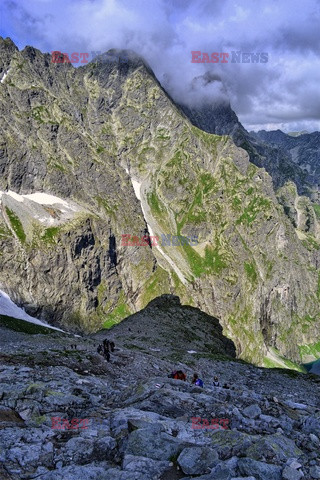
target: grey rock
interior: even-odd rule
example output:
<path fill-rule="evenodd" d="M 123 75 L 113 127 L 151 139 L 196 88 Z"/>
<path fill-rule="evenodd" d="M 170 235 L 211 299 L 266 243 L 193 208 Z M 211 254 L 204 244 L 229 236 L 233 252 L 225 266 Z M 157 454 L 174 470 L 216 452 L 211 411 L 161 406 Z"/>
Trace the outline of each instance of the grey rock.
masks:
<path fill-rule="evenodd" d="M 251 458 L 258 460 L 263 460 L 263 458 L 267 458 L 271 461 L 281 462 L 285 462 L 289 457 L 298 457 L 302 455 L 302 451 L 297 447 L 294 441 L 288 438 L 281 434 L 276 434 L 272 435 L 266 435 L 260 438 L 249 447 L 247 451 L 247 455 Z"/>
<path fill-rule="evenodd" d="M 309 436 L 310 440 L 317 445 L 319 445 L 320 444 L 320 440 L 319 439 L 315 434 L 311 433 Z"/>
<path fill-rule="evenodd" d="M 320 479 L 320 466 L 315 465 L 310 468 L 310 474 L 311 478 L 316 479 Z"/>
<path fill-rule="evenodd" d="M 299 480 L 304 476 L 302 471 L 296 469 L 289 466 L 286 466 L 283 471 L 282 474 L 282 476 L 283 480 Z"/>
<path fill-rule="evenodd" d="M 185 474 L 194 475 L 199 475 L 207 473 L 210 468 L 217 462 L 218 456 L 216 452 L 212 448 L 206 447 L 188 447 L 183 449 L 178 458 L 177 461 L 180 466 L 182 470 Z"/>
<path fill-rule="evenodd" d="M 171 464 L 169 461 L 158 461 L 147 458 L 143 456 L 125 455 L 123 461 L 122 468 L 127 471 L 140 472 L 145 475 L 149 475 L 150 478 L 152 478 L 163 473 L 170 468 Z"/>
<path fill-rule="evenodd" d="M 281 467 L 274 465 L 266 463 L 253 460 L 249 458 L 240 458 L 238 464 L 239 470 L 241 474 L 254 476 L 258 480 L 281 480 Z"/>
<path fill-rule="evenodd" d="M 276 421 L 278 423 L 279 423 L 278 420 L 273 417 L 269 415 L 260 414 L 259 419 L 267 423 L 270 423 Z"/>
<path fill-rule="evenodd" d="M 256 404 L 246 407 L 243 411 L 243 414 L 247 417 L 253 419 L 257 418 L 261 413 L 261 411 L 260 407 Z"/>
<path fill-rule="evenodd" d="M 175 441 L 168 435 L 160 431 L 160 428 L 155 428 L 151 426 L 149 427 L 133 431 L 129 436 L 126 451 L 129 454 L 139 456 L 146 456 L 155 460 L 169 460 L 180 451 L 183 449 L 182 445 Z"/>
<path fill-rule="evenodd" d="M 103 461 L 108 459 L 112 459 L 114 454 L 114 449 L 116 448 L 117 444 L 116 440 L 110 436 L 102 436 L 104 437 L 98 439 L 94 441 L 94 457 L 95 459 L 99 459 Z"/>
<path fill-rule="evenodd" d="M 218 478 L 222 480 L 230 480 L 232 476 L 231 470 L 224 464 L 221 463 L 216 466 L 211 470 L 210 474 L 212 478 L 213 479 Z"/>
<path fill-rule="evenodd" d="M 305 431 L 307 433 L 312 433 L 316 435 L 319 433 L 320 429 L 320 416 L 318 413 L 318 416 L 315 416 L 311 415 L 307 417 L 303 420 L 303 427 L 302 425 L 303 431 Z"/>
<path fill-rule="evenodd" d="M 286 463 L 288 466 L 294 469 L 298 469 L 302 467 L 301 463 L 299 462 L 294 458 L 289 458 Z"/>
<path fill-rule="evenodd" d="M 251 476 L 249 477 L 232 477 L 231 480 L 256 480 L 256 477 Z"/>
<path fill-rule="evenodd" d="M 97 467 L 93 465 L 84 465 L 80 466 L 67 466 L 62 468 L 58 470 L 54 470 L 48 473 L 41 476 L 41 480 L 109 480 L 115 479 L 116 480 L 139 480 L 138 473 L 134 474 L 120 471 L 113 469 L 106 470 L 105 467 Z M 145 478 L 142 480 L 146 480 Z M 141 472 L 140 477 L 141 479 Z"/>
<path fill-rule="evenodd" d="M 23 444 L 18 444 L 9 450 L 7 456 L 6 461 L 11 462 L 18 463 L 22 467 L 37 467 L 40 462 L 40 458 L 43 452 L 43 448 L 41 444 L 33 444 L 31 449 L 29 445 Z"/>
<path fill-rule="evenodd" d="M 92 440 L 79 437 L 75 437 L 70 439 L 66 444 L 65 448 L 65 452 L 63 455 L 63 461 L 66 463 L 78 464 L 82 465 L 87 464 L 91 457 L 93 453 L 94 447 Z"/>
<path fill-rule="evenodd" d="M 308 405 L 303 404 L 294 402 L 286 399 L 285 404 L 294 409 L 303 410 L 309 410 L 309 409 Z"/>

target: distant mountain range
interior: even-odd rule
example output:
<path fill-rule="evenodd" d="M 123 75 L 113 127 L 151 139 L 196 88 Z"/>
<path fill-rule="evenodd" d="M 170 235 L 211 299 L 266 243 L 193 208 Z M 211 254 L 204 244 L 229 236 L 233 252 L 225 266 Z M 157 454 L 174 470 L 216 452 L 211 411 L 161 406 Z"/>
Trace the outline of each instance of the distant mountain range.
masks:
<path fill-rule="evenodd" d="M 186 105 L 181 105 L 181 107 L 192 123 L 206 132 L 221 135 L 230 135 L 237 146 L 244 148 L 250 154 L 250 160 L 259 167 L 264 167 L 272 177 L 275 190 L 290 180 L 296 184 L 299 194 L 308 196 L 314 200 L 320 202 L 320 132 L 306 133 L 308 132 L 294 132 L 286 134 L 279 130 L 271 131 L 247 132 L 239 121 L 237 116 L 229 104 L 224 103 L 207 105 L 197 108 L 191 108 Z"/>

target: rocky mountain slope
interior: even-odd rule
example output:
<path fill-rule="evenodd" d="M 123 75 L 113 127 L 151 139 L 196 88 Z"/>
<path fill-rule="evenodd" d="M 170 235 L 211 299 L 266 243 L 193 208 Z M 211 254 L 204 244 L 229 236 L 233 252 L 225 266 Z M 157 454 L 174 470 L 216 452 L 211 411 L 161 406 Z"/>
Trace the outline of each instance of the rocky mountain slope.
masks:
<path fill-rule="evenodd" d="M 264 142 L 281 148 L 283 152 L 290 156 L 291 162 L 303 169 L 305 181 L 312 185 L 318 192 L 320 187 L 320 166 L 320 132 L 306 133 L 302 133 L 298 135 L 286 134 L 279 130 L 266 132 L 262 130 L 258 132 L 250 132 L 254 137 Z M 318 201 L 318 196 L 314 195 L 314 199 Z"/>
<path fill-rule="evenodd" d="M 246 151 L 236 146 L 230 137 L 209 134 L 193 126 L 162 88 L 145 61 L 131 52 L 114 51 L 77 70 L 70 64 L 51 63 L 51 56 L 28 46 L 21 53 L 9 39 L 0 40 L 0 175 L 1 205 L 0 228 L 0 287 L 30 314 L 68 327 L 93 331 L 113 323 L 142 308 L 153 298 L 162 293 L 176 293 L 182 301 L 220 319 L 225 332 L 234 342 L 238 356 L 262 364 L 271 364 L 279 354 L 295 361 L 310 361 L 318 357 L 319 299 L 318 265 L 319 259 L 318 224 L 314 211 L 301 204 L 299 222 L 295 226 L 285 213 L 275 193 L 272 179 L 267 172 L 251 163 Z M 121 246 L 122 234 L 136 236 L 169 234 L 198 237 L 198 245 L 170 245 Z"/>
<path fill-rule="evenodd" d="M 230 135 L 237 146 L 241 147 L 248 152 L 251 162 L 260 168 L 263 167 L 271 175 L 274 187 L 276 191 L 290 181 L 296 185 L 300 195 L 306 195 L 315 200 L 319 200 L 319 186 L 316 180 L 316 173 L 313 177 L 309 175 L 304 160 L 306 156 L 299 158 L 302 154 L 302 150 L 296 151 L 293 159 L 287 148 L 281 148 L 280 143 L 273 142 L 271 137 L 267 138 L 269 131 L 265 137 L 259 133 L 249 132 L 245 129 L 232 109 L 230 104 L 224 100 L 220 103 L 217 101 L 203 105 L 192 107 L 185 105 L 180 105 L 183 111 L 194 125 L 209 133 L 221 135 Z M 307 136 L 306 142 L 313 151 L 316 158 L 318 154 L 318 147 L 314 148 L 314 142 L 312 138 Z"/>
<path fill-rule="evenodd" d="M 209 133 L 221 135 L 230 135 L 237 146 L 245 149 L 248 153 L 251 162 L 259 167 L 263 167 L 271 175 L 274 188 L 278 199 L 294 226 L 297 227 L 297 217 L 300 221 L 298 229 L 318 236 L 318 228 L 314 221 L 314 217 L 320 218 L 320 180 L 318 163 L 320 156 L 320 132 L 309 134 L 305 132 L 296 132 L 288 135 L 279 130 L 273 131 L 248 132 L 242 125 L 229 103 L 224 100 L 219 102 L 191 107 L 187 105 L 180 105 L 183 111 L 194 125 Z"/>
<path fill-rule="evenodd" d="M 7 328 L 0 323 L 1 342 L 0 347 L 0 477 L 4 480 L 152 480 L 171 480 L 196 478 L 200 480 L 267 480 L 318 479 L 320 474 L 319 438 L 320 426 L 319 377 L 286 370 L 259 368 L 233 358 L 235 350 L 231 341 L 223 336 L 218 322 L 197 309 L 181 306 L 176 297 L 164 296 L 153 301 L 146 308 L 108 331 L 102 331 L 88 338 L 55 333 L 23 333 L 24 326 L 8 319 Z M 97 344 L 107 336 L 116 343 L 109 363 L 96 353 Z M 188 382 L 167 378 L 173 368 L 186 371 Z M 189 384 L 194 371 L 204 380 L 204 389 Z M 214 375 L 219 375 L 221 386 L 213 387 Z"/>

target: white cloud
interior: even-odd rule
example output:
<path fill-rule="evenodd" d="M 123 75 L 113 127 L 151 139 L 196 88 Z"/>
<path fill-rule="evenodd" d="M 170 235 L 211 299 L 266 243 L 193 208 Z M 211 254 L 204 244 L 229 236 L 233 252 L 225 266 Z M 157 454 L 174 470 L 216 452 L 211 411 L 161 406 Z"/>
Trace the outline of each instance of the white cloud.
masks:
<path fill-rule="evenodd" d="M 245 125 L 293 124 L 316 125 L 320 118 L 320 107 L 315 99 L 320 97 L 319 61 L 320 45 L 318 39 L 320 4 L 315 0 L 304 2 L 297 0 L 260 0 L 259 4 L 250 0 L 137 0 L 68 0 L 30 0 L 22 3 L 6 2 L 7 10 L 3 16 L 7 28 L 20 48 L 28 44 L 45 51 L 84 52 L 99 51 L 103 52 L 111 48 L 130 48 L 145 57 L 160 81 L 165 83 L 171 94 L 183 96 L 191 102 L 215 100 L 221 89 L 217 84 L 192 87 L 193 80 L 209 71 L 220 76 L 226 86 L 233 108 Z M 245 52 L 267 52 L 270 56 L 267 64 L 191 64 L 191 50 L 199 50 L 203 52 L 229 52 L 233 50 Z"/>

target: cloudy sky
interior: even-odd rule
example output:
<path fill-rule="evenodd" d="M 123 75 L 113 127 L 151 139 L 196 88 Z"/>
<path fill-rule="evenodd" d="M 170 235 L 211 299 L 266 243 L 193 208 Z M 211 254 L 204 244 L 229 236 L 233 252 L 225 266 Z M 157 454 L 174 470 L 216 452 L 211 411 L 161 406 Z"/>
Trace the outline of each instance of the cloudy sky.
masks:
<path fill-rule="evenodd" d="M 45 52 L 57 50 L 68 53 L 77 52 L 89 52 L 97 51 L 104 52 L 111 48 L 129 48 L 142 55 L 152 67 L 159 80 L 175 98 L 191 104 L 215 101 L 226 91 L 233 108 L 246 128 L 252 130 L 280 128 L 284 131 L 306 130 L 310 132 L 320 129 L 320 0 L 310 0 L 131 0 L 0 0 L 0 36 L 11 37 L 20 50 L 29 44 Z M 191 63 L 191 51 L 229 53 L 228 63 Z M 230 61 L 232 51 L 247 53 L 268 53 L 267 63 L 234 63 Z M 207 82 L 202 79 L 207 78 L 221 78 L 223 85 L 219 82 Z"/>

